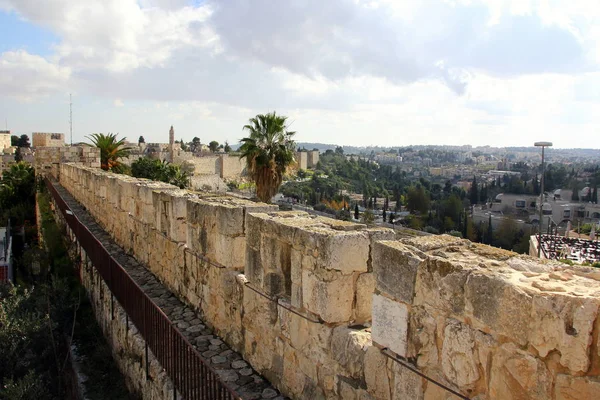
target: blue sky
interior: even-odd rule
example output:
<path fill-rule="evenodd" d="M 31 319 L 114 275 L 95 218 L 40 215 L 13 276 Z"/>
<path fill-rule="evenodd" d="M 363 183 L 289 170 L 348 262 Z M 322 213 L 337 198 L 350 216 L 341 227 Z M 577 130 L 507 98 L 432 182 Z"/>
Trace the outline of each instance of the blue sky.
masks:
<path fill-rule="evenodd" d="M 23 49 L 30 53 L 48 56 L 52 54 L 52 45 L 59 42 L 59 38 L 49 30 L 23 20 L 16 12 L 5 12 L 0 12 L 0 49 L 0 53 L 16 49 Z"/>
<path fill-rule="evenodd" d="M 8 119 L 9 128 L 18 134 L 39 131 L 68 132 L 69 93 L 73 93 L 75 142 L 94 132 L 117 132 L 134 141 L 142 134 L 148 141 L 166 141 L 169 127 L 174 124 L 177 138 L 236 142 L 243 134 L 240 127 L 255 114 L 275 110 L 293 120 L 298 140 L 358 145 L 461 144 L 506 146 L 529 145 L 538 140 L 551 140 L 559 147 L 598 147 L 597 132 L 600 125 L 600 5 L 597 1 L 525 0 L 459 0 L 437 1 L 349 0 L 274 2 L 267 0 L 86 0 L 0 0 L 0 120 Z"/>

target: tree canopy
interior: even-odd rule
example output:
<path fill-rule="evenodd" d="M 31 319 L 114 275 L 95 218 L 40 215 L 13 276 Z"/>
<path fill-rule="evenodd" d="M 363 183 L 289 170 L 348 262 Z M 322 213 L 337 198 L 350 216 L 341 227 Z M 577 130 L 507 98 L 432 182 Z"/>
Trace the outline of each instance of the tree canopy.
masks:
<path fill-rule="evenodd" d="M 241 139 L 240 158 L 246 159 L 248 173 L 256 185 L 257 196 L 261 201 L 270 202 L 271 198 L 277 193 L 287 167 L 294 163 L 294 154 L 295 144 L 292 138 L 295 133 L 287 130 L 286 122 L 287 117 L 273 113 L 260 114 L 249 120 L 249 123 L 242 128 L 249 132 L 249 136 Z"/>
<path fill-rule="evenodd" d="M 110 134 L 96 133 L 88 136 L 88 137 L 94 146 L 100 148 L 101 152 L 101 168 L 104 170 L 109 170 L 115 172 L 121 172 L 123 167 L 120 159 L 128 156 L 131 149 L 125 146 L 125 142 L 126 138 L 118 139 L 116 134 L 108 133 Z"/>

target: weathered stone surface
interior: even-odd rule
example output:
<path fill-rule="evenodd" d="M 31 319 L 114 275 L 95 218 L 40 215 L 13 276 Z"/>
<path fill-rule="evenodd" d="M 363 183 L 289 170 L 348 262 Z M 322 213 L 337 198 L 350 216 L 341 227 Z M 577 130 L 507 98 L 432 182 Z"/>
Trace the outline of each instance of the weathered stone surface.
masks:
<path fill-rule="evenodd" d="M 367 385 L 367 390 L 375 399 L 388 400 L 391 398 L 390 380 L 388 376 L 388 372 L 386 366 L 388 359 L 379 349 L 373 346 L 368 346 L 365 352 L 364 359 L 364 378 Z"/>
<path fill-rule="evenodd" d="M 441 358 L 442 369 L 449 381 L 454 383 L 460 387 L 467 387 L 475 383 L 480 378 L 478 367 L 479 360 L 475 350 L 474 333 L 469 327 L 455 320 L 448 320 L 444 332 L 444 339 Z"/>
<path fill-rule="evenodd" d="M 398 363 L 393 363 L 392 369 L 394 377 L 394 385 L 393 389 L 392 400 L 401 400 L 405 399 L 418 400 L 423 400 L 423 385 L 422 378 Z"/>
<path fill-rule="evenodd" d="M 331 345 L 331 352 L 334 358 L 348 373 L 352 377 L 356 379 L 360 378 L 363 374 L 364 357 L 366 349 L 371 345 L 371 334 L 365 331 L 359 331 L 343 327 L 338 327 L 333 330 Z"/>
<path fill-rule="evenodd" d="M 589 353 L 589 347 L 592 343 L 592 329 L 599 310 L 600 300 L 563 296 L 559 295 L 551 297 L 541 296 L 534 297 L 531 319 L 531 329 L 529 333 L 529 339 L 531 343 L 538 351 L 541 357 L 545 357 L 550 351 L 557 349 L 561 355 L 560 363 L 574 372 L 584 372 L 588 370 L 590 364 Z"/>
<path fill-rule="evenodd" d="M 371 321 L 372 304 L 372 300 L 375 287 L 375 278 L 373 273 L 363 273 L 357 278 L 356 285 L 356 302 L 354 319 L 355 323 L 362 324 Z"/>
<path fill-rule="evenodd" d="M 504 399 L 510 400 L 523 399 L 541 400 L 551 398 L 552 378 L 544 363 L 540 360 L 518 349 L 514 345 L 509 343 L 500 347 L 493 358 L 490 383 L 489 394 L 491 398 Z"/>
<path fill-rule="evenodd" d="M 414 304 L 427 304 L 443 312 L 453 313 L 458 315 L 464 313 L 465 303 L 464 287 L 470 272 L 468 269 L 463 268 L 460 263 L 448 261 L 440 257 L 430 257 L 418 270 L 416 280 L 415 298 Z"/>
<path fill-rule="evenodd" d="M 303 271 L 303 289 L 302 293 L 304 308 L 318 315 L 325 321 L 329 323 L 335 323 L 349 321 L 352 315 L 352 306 L 354 298 L 353 286 L 353 277 L 350 275 L 341 275 L 329 282 L 320 280 L 315 274 L 310 271 Z"/>
<path fill-rule="evenodd" d="M 600 399 L 600 379 L 587 377 L 575 377 L 562 374 L 557 375 L 554 394 L 556 400 L 567 400 Z"/>
<path fill-rule="evenodd" d="M 414 294 L 417 271 L 424 261 L 419 251 L 404 245 L 398 242 L 384 241 L 375 244 L 373 251 L 373 269 L 376 279 L 376 289 L 391 297 L 404 302 L 408 304 L 412 304 Z"/>
<path fill-rule="evenodd" d="M 388 348 L 395 353 L 401 356 L 406 356 L 407 348 L 408 318 L 408 308 L 406 304 L 394 301 L 380 295 L 374 295 L 373 300 L 373 310 L 372 333 L 373 341 L 382 346 Z"/>
<path fill-rule="evenodd" d="M 330 269 L 339 270 L 345 273 L 358 272 L 367 272 L 368 268 L 369 248 L 370 240 L 366 232 L 348 232 L 332 235 L 328 242 L 328 246 L 325 250 L 323 255 L 324 267 Z"/>
<path fill-rule="evenodd" d="M 466 307 L 474 316 L 486 326 L 498 333 L 509 337 L 517 343 L 523 345 L 527 343 L 527 337 L 530 331 L 531 317 L 531 297 L 521 289 L 513 285 L 502 277 L 479 273 L 471 273 L 467 279 L 465 287 Z"/>

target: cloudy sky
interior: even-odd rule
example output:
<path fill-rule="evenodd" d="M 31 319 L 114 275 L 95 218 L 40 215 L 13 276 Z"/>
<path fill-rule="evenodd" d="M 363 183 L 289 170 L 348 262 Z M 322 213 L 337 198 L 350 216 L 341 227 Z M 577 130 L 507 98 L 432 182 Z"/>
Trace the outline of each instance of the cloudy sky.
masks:
<path fill-rule="evenodd" d="M 537 140 L 550 140 L 558 147 L 600 147 L 600 3 L 596 0 L 431 0 L 0 0 L 0 124 L 17 133 L 69 131 L 69 92 L 73 95 L 74 142 L 93 132 L 117 132 L 133 141 L 143 134 L 147 141 L 167 141 L 169 126 L 174 125 L 177 138 L 236 142 L 244 135 L 240 127 L 253 115 L 274 110 L 288 116 L 299 141 L 360 145 L 461 144 L 506 146 L 530 145 Z"/>

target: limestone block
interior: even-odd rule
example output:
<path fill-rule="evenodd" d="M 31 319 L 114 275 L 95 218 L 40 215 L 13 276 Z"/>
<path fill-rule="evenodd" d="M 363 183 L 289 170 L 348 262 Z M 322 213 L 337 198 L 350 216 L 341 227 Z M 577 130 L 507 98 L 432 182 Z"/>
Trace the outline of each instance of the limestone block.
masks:
<path fill-rule="evenodd" d="M 215 211 L 217 219 L 217 228 L 220 234 L 232 236 L 239 236 L 244 234 L 244 227 L 245 211 L 243 206 L 215 206 Z"/>
<path fill-rule="evenodd" d="M 373 251 L 373 270 L 376 280 L 376 289 L 381 292 L 393 298 L 412 305 L 415 289 L 415 283 L 418 268 L 424 264 L 424 255 L 413 248 L 406 246 L 399 242 L 385 241 L 375 243 Z"/>
<path fill-rule="evenodd" d="M 521 345 L 526 345 L 528 335 L 531 331 L 531 310 L 532 298 L 520 288 L 498 275 L 491 275 L 473 272 L 469 276 L 465 285 L 466 310 L 470 313 L 485 327 L 494 332 L 508 337 L 515 342 Z"/>
<path fill-rule="evenodd" d="M 262 288 L 264 279 L 264 271 L 263 271 L 260 259 L 260 252 L 250 247 L 246 247 L 246 260 L 244 269 L 244 273 L 249 282 L 254 286 L 258 288 Z"/>
<path fill-rule="evenodd" d="M 234 237 L 218 234 L 214 235 L 214 261 L 228 268 L 239 270 L 243 270 L 245 265 L 246 249 L 246 242 L 243 236 Z"/>
<path fill-rule="evenodd" d="M 600 299 L 560 295 L 546 296 L 542 294 L 534 297 L 531 318 L 531 328 L 528 333 L 530 342 L 543 357 L 555 349 L 561 353 L 560 363 L 574 372 L 586 372 L 590 366 L 589 351 L 593 339 L 592 334 L 593 326 L 599 311 Z"/>
<path fill-rule="evenodd" d="M 371 338 L 371 334 L 365 331 L 351 329 L 343 326 L 341 326 L 333 329 L 333 333 L 331 341 L 331 352 L 333 357 L 350 376 L 355 379 L 359 379 L 363 374 L 364 355 L 368 347 L 372 346 Z"/>
<path fill-rule="evenodd" d="M 304 318 L 286 310 L 289 328 L 289 333 L 290 343 L 292 347 L 303 354 L 315 363 L 325 363 L 330 356 L 332 329 L 326 325 L 309 321 Z"/>
<path fill-rule="evenodd" d="M 554 390 L 556 400 L 573 400 L 596 399 L 600 399 L 600 379 L 589 377 L 576 377 L 560 374 L 556 376 L 555 392 Z"/>
<path fill-rule="evenodd" d="M 318 259 L 322 264 L 324 268 L 338 270 L 344 273 L 361 272 L 367 272 L 369 255 L 370 241 L 366 232 L 341 232 L 331 236 L 327 243 L 327 247 L 323 249 L 322 256 Z"/>
<path fill-rule="evenodd" d="M 327 281 L 319 280 L 315 274 L 310 271 L 303 270 L 302 280 L 303 288 L 302 296 L 305 309 L 320 316 L 325 322 L 332 323 L 345 322 L 350 320 L 352 316 L 352 306 L 354 298 L 353 283 L 353 277 L 350 275 L 340 275 L 331 281 Z"/>
<path fill-rule="evenodd" d="M 475 350 L 474 333 L 471 328 L 455 320 L 448 320 L 444 333 L 444 340 L 442 349 L 441 360 L 442 370 L 449 381 L 454 383 L 459 387 L 466 387 L 474 384 L 480 377 L 478 369 L 479 360 L 478 355 Z"/>
<path fill-rule="evenodd" d="M 429 256 L 426 263 L 421 266 L 417 272 L 415 295 L 414 304 L 427 304 L 440 312 L 451 313 L 459 315 L 464 312 L 465 305 L 464 286 L 470 271 L 456 262 L 451 262 L 439 257 Z"/>
<path fill-rule="evenodd" d="M 392 363 L 392 370 L 394 378 L 394 382 L 392 398 L 394 400 L 402 400 L 406 399 L 417 400 L 421 400 L 424 398 L 422 378 L 398 363 Z"/>
<path fill-rule="evenodd" d="M 356 292 L 355 313 L 354 317 L 355 323 L 362 324 L 371 321 L 372 301 L 375 285 L 375 278 L 373 273 L 364 273 L 358 276 L 356 283 Z"/>
<path fill-rule="evenodd" d="M 551 398 L 552 376 L 542 361 L 520 350 L 513 343 L 508 343 L 501 346 L 493 357 L 489 391 L 489 397 L 492 399 L 515 400 L 520 399 L 543 400 Z"/>
<path fill-rule="evenodd" d="M 429 315 L 422 306 L 413 306 L 411 309 L 409 324 L 410 328 L 408 336 L 408 358 L 416 358 L 418 367 L 423 368 L 437 368 L 439 361 L 439 354 L 437 346 L 437 324 L 436 319 Z"/>
<path fill-rule="evenodd" d="M 407 304 L 397 302 L 383 296 L 375 294 L 373 298 L 372 325 L 372 340 L 381 346 L 389 348 L 393 352 L 405 358 L 407 351 L 408 310 Z"/>
<path fill-rule="evenodd" d="M 382 354 L 380 350 L 373 346 L 368 346 L 365 352 L 364 359 L 364 376 L 367 387 L 367 391 L 376 399 L 381 400 L 390 400 L 390 380 L 388 376 L 386 365 L 388 358 Z"/>
<path fill-rule="evenodd" d="M 261 235 L 263 222 L 263 218 L 260 217 L 260 214 L 256 215 L 250 213 L 246 213 L 245 220 L 245 231 L 246 235 L 247 245 L 257 250 L 260 248 Z"/>

